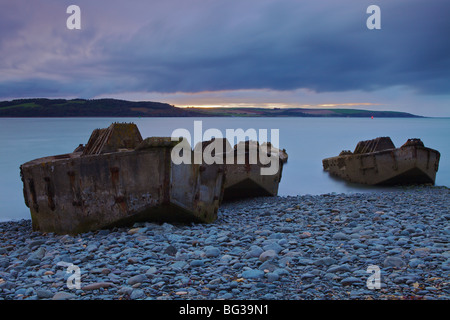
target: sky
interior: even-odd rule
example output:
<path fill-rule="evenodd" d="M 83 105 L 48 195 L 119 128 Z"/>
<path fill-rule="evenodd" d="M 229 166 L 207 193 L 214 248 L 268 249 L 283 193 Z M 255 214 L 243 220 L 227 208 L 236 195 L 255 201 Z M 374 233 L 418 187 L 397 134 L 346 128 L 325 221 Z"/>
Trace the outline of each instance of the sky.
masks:
<path fill-rule="evenodd" d="M 426 116 L 450 116 L 450 1 L 446 0 L 235 0 L 135 0 L 131 1 L 105 0 L 0 0 L 0 100 L 41 97 L 54 98 L 109 98 L 166 102 L 178 106 L 214 106 L 338 108 L 403 111 Z M 81 11 L 81 29 L 68 29 L 66 23 L 71 14 L 66 13 L 68 5 L 78 5 Z M 367 29 L 366 21 L 372 15 L 366 11 L 371 4 L 380 7 L 381 29 Z"/>

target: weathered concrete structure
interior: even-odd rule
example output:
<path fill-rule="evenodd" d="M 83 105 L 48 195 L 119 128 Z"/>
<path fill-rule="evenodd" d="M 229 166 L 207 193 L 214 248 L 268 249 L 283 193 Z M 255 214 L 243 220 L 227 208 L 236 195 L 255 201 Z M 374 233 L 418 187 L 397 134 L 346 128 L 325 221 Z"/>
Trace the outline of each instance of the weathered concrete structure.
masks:
<path fill-rule="evenodd" d="M 174 165 L 171 160 L 171 150 L 179 142 L 173 142 L 170 137 L 154 137 L 143 140 L 136 125 L 114 123 L 108 128 L 94 130 L 86 146 L 80 146 L 72 153 L 41 158 L 26 163 L 20 166 L 25 202 L 31 212 L 33 230 L 48 232 L 75 234 L 103 228 L 127 224 L 137 221 L 181 221 L 213 222 L 217 217 L 217 213 L 224 187 L 224 165 L 186 164 Z"/>
<path fill-rule="evenodd" d="M 373 185 L 392 185 L 434 183 L 439 164 L 440 157 L 440 153 L 434 149 L 426 148 L 420 139 L 410 139 L 403 145 L 399 148 L 395 148 L 393 143 L 389 137 L 380 137 L 372 140 L 360 141 L 353 152 L 343 150 L 339 156 L 323 159 L 323 168 L 331 174 L 351 182 Z"/>
<path fill-rule="evenodd" d="M 288 155 L 284 149 L 282 150 L 272 147 L 270 143 L 266 143 L 260 146 L 257 141 L 251 141 L 241 142 L 237 144 L 232 148 L 228 140 L 223 139 L 213 139 L 209 141 L 205 141 L 201 143 L 201 150 L 205 153 L 215 156 L 222 157 L 224 163 L 226 163 L 226 170 L 225 187 L 223 199 L 227 200 L 250 197 L 265 196 L 277 196 L 282 174 L 283 164 L 287 162 Z M 272 157 L 272 161 L 277 161 L 275 174 L 262 174 L 261 169 L 269 167 L 275 163 L 267 163 L 268 157 L 263 161 L 262 156 Z M 223 145 L 218 149 L 224 152 L 220 155 L 215 155 L 213 150 L 217 150 L 215 146 Z M 200 143 L 194 149 L 195 152 L 200 152 Z"/>

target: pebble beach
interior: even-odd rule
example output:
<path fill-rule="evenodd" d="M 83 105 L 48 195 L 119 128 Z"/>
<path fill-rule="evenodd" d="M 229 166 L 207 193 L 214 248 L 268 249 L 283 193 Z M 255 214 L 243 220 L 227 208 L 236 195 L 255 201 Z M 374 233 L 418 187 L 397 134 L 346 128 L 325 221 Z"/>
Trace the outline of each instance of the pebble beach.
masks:
<path fill-rule="evenodd" d="M 247 300 L 259 299 L 270 300 L 446 300 L 450 298 L 450 189 L 444 187 L 418 186 L 390 192 L 310 195 L 255 198 L 221 204 L 217 220 L 210 224 L 136 223 L 132 226 L 91 232 L 73 236 L 31 231 L 31 220 L 0 222 L 0 300 L 209 300 L 214 299 Z M 379 287 L 368 285 L 375 275 L 369 267 L 379 269 Z M 78 274 L 73 270 L 78 270 L 79 280 L 77 286 L 74 277 Z"/>

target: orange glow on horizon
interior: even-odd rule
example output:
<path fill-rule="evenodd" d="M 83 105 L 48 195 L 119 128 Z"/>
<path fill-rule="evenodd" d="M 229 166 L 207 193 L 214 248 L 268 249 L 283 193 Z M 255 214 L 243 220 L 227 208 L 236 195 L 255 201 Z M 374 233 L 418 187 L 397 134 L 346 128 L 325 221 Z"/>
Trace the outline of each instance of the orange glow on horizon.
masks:
<path fill-rule="evenodd" d="M 358 106 L 375 106 L 381 104 L 371 103 L 337 103 L 315 104 L 293 104 L 271 103 L 265 103 L 261 104 L 255 103 L 256 104 L 248 103 L 238 103 L 234 104 L 201 104 L 181 105 L 177 105 L 177 107 L 182 108 L 262 108 L 266 109 L 281 108 L 309 108 L 313 109 L 328 108 L 357 107 Z"/>

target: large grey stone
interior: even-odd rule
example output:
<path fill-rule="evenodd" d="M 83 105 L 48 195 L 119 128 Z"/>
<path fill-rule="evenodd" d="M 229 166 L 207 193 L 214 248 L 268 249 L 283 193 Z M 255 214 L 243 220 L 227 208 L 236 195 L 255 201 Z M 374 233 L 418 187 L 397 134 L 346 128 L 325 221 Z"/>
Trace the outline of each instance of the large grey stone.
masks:
<path fill-rule="evenodd" d="M 251 270 L 247 270 L 242 273 L 242 277 L 245 278 L 250 279 L 259 278 L 263 278 L 264 276 L 264 272 L 260 270 L 256 269 L 249 269 Z"/>
<path fill-rule="evenodd" d="M 52 300 L 67 300 L 76 299 L 77 297 L 77 296 L 71 293 L 65 292 L 58 292 L 53 296 Z"/>
<path fill-rule="evenodd" d="M 384 263 L 384 267 L 389 267 L 400 268 L 405 266 L 406 264 L 401 258 L 393 256 L 392 256 L 385 258 L 383 265 Z"/>
<path fill-rule="evenodd" d="M 205 247 L 205 256 L 210 258 L 211 257 L 216 257 L 220 255 L 220 250 L 217 248 L 212 246 L 209 246 Z"/>
<path fill-rule="evenodd" d="M 133 285 L 137 283 L 142 283 L 146 281 L 147 281 L 147 277 L 145 275 L 141 274 L 139 275 L 134 276 L 130 278 L 129 278 L 127 282 L 129 285 Z"/>
<path fill-rule="evenodd" d="M 130 299 L 134 300 L 138 299 L 142 299 L 142 298 L 146 297 L 144 291 L 140 289 L 135 289 L 131 292 Z"/>
<path fill-rule="evenodd" d="M 336 263 L 338 261 L 331 257 L 325 257 L 314 261 L 313 263 L 316 265 L 322 265 L 329 266 Z"/>
<path fill-rule="evenodd" d="M 265 262 L 267 260 L 272 260 L 276 258 L 277 257 L 277 253 L 273 250 L 272 249 L 265 251 L 259 256 L 259 260 L 263 262 Z"/>

